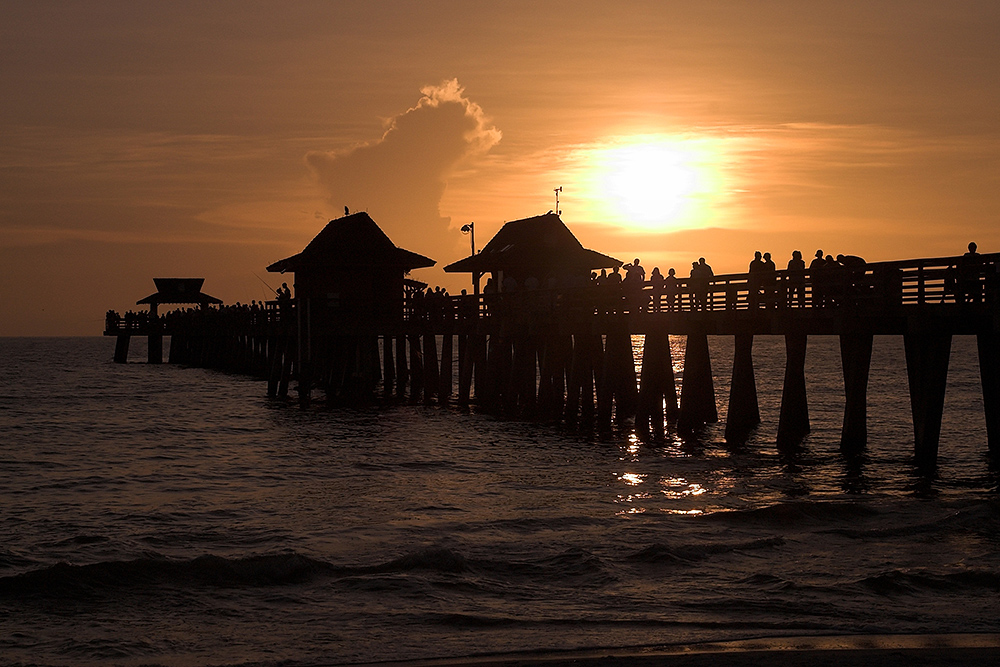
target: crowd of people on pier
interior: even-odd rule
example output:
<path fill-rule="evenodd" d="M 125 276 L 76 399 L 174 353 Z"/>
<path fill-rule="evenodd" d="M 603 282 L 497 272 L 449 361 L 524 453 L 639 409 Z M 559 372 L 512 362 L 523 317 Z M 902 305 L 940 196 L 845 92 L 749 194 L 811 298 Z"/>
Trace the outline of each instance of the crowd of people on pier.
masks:
<path fill-rule="evenodd" d="M 794 250 L 784 270 L 779 270 L 769 252 L 756 251 L 745 275 L 716 276 L 704 257 L 692 262 L 689 275 L 681 278 L 671 266 L 665 276 L 657 265 L 648 274 L 639 260 L 589 274 L 549 275 L 542 280 L 530 275 L 519 283 L 512 275 L 487 279 L 481 299 L 463 289 L 460 296 L 453 296 L 443 287 L 408 289 L 403 301 L 404 319 L 437 323 L 484 316 L 516 314 L 526 316 L 559 308 L 583 309 L 599 313 L 651 313 L 742 308 L 834 308 L 875 295 L 903 295 L 902 270 L 883 265 L 874 272 L 865 260 L 857 255 L 826 254 L 819 248 L 807 266 L 800 250 Z M 157 330 L 165 332 L 206 325 L 243 331 L 289 318 L 294 311 L 292 291 L 284 282 L 272 301 L 214 307 L 205 306 L 178 309 L 156 317 L 146 311 L 106 312 L 107 333 L 146 333 Z M 995 295 L 1000 279 L 992 262 L 988 271 L 975 243 L 969 243 L 968 251 L 946 270 L 940 300 L 950 299 L 957 303 L 981 303 L 989 294 Z"/>
<path fill-rule="evenodd" d="M 279 311 L 270 305 L 255 300 L 248 304 L 236 303 L 232 305 L 204 306 L 180 308 L 155 316 L 146 311 L 134 312 L 130 310 L 122 315 L 111 309 L 106 314 L 106 333 L 128 333 L 143 334 L 159 332 L 169 334 L 184 330 L 198 330 L 205 326 L 221 331 L 248 331 L 278 319 Z"/>

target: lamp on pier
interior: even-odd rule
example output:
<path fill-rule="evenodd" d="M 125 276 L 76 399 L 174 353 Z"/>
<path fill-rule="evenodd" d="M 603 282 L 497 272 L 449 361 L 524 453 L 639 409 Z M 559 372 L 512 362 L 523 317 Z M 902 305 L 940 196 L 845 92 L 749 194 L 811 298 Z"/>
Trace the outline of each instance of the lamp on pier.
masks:
<path fill-rule="evenodd" d="M 474 228 L 474 222 L 469 222 L 460 228 L 463 234 L 470 234 L 471 250 L 471 256 L 475 256 L 476 252 Z M 473 294 L 478 295 L 479 293 L 479 281 L 481 274 L 476 271 L 472 271 L 473 287 Z"/>

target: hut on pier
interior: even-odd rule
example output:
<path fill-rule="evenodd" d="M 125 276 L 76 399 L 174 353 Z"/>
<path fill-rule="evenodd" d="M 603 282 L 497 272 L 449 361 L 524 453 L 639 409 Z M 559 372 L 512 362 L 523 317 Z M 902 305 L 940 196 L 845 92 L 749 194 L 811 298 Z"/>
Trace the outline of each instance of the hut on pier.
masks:
<path fill-rule="evenodd" d="M 543 215 L 507 222 L 479 253 L 453 263 L 444 268 L 445 272 L 456 273 L 491 274 L 496 284 L 501 286 L 505 278 L 511 277 L 521 286 L 531 277 L 544 287 L 550 277 L 562 281 L 581 278 L 586 279 L 593 270 L 621 266 L 622 262 L 612 257 L 584 248 L 557 214 L 550 212 Z"/>
<path fill-rule="evenodd" d="M 222 300 L 203 293 L 201 289 L 204 283 L 205 278 L 153 278 L 154 283 L 158 291 L 137 301 L 137 305 L 148 305 L 151 316 L 157 315 L 159 304 L 198 304 L 203 307 L 223 304 Z"/>
<path fill-rule="evenodd" d="M 397 247 L 366 212 L 358 212 L 330 221 L 324 228 L 300 253 L 278 261 L 267 267 L 268 272 L 294 273 L 295 302 L 305 308 L 313 327 L 321 326 L 329 331 L 343 325 L 354 332 L 364 328 L 373 329 L 402 322 L 405 275 L 414 269 L 434 266 L 435 261 L 422 255 Z"/>
<path fill-rule="evenodd" d="M 137 301 L 136 305 L 147 305 L 149 310 L 148 321 L 148 363 L 161 363 L 163 333 L 158 314 L 159 304 L 197 304 L 204 308 L 210 305 L 221 305 L 224 301 L 201 292 L 205 278 L 153 278 L 157 292 Z M 128 335 L 119 337 L 119 344 L 115 354 L 115 361 L 123 363 L 127 359 L 128 349 Z"/>

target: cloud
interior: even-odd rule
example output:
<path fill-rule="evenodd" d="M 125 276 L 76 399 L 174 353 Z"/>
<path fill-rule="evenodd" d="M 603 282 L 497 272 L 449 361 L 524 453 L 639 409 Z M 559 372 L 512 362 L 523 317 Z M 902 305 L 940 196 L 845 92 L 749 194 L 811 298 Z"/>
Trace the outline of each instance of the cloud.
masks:
<path fill-rule="evenodd" d="M 398 246 L 426 254 L 441 263 L 453 260 L 454 247 L 463 240 L 450 228 L 450 218 L 441 216 L 439 205 L 449 177 L 459 165 L 470 158 L 484 154 L 500 140 L 501 132 L 494 126 L 481 107 L 467 98 L 456 78 L 421 90 L 423 95 L 415 106 L 387 120 L 386 130 L 380 140 L 342 152 L 309 152 L 305 159 L 327 194 L 332 210 L 339 212 L 344 205 L 353 211 L 366 210 Z"/>

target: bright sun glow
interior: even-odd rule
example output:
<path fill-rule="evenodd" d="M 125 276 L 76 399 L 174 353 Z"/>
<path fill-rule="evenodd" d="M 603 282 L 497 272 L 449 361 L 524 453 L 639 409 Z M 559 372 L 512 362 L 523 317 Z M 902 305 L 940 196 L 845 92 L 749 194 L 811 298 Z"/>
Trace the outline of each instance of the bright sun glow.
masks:
<path fill-rule="evenodd" d="M 628 228 L 644 230 L 666 230 L 689 226 L 699 226 L 699 218 L 719 191 L 717 174 L 713 164 L 717 160 L 710 146 L 703 141 L 659 136 L 639 136 L 614 141 L 591 149 L 587 158 L 591 171 L 592 186 L 602 218 Z"/>

